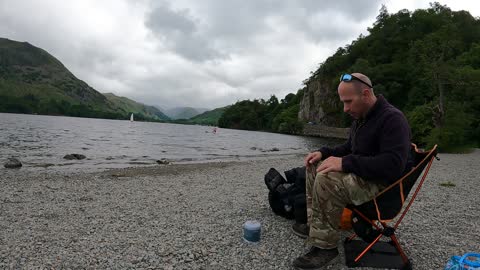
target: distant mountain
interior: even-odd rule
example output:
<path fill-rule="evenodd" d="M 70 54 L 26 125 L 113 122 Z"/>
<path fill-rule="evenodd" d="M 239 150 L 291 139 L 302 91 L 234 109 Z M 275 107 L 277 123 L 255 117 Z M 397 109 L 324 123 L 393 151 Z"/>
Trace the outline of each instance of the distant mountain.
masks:
<path fill-rule="evenodd" d="M 216 126 L 218 125 L 218 121 L 221 116 L 223 113 L 229 106 L 219 108 L 212 110 L 204 112 L 189 119 L 179 119 L 174 122 L 188 124 L 192 124 L 207 125 Z"/>
<path fill-rule="evenodd" d="M 138 116 L 145 118 L 151 118 L 159 120 L 164 121 L 170 120 L 170 118 L 157 108 L 153 106 L 149 106 L 142 103 L 137 102 L 128 98 L 124 97 L 117 96 L 112 93 L 104 93 L 103 95 L 112 103 L 113 103 L 116 108 L 120 108 L 124 111 L 135 114 L 135 119 L 138 119 Z"/>
<path fill-rule="evenodd" d="M 154 105 L 154 107 L 161 111 L 161 112 L 165 114 L 165 109 L 163 107 L 156 105 Z"/>
<path fill-rule="evenodd" d="M 210 111 L 213 109 L 207 108 L 194 108 L 201 114 L 205 112 Z"/>
<path fill-rule="evenodd" d="M 0 38 L 0 112 L 27 113 L 54 115 L 62 115 L 99 118 L 128 119 L 131 112 L 145 112 L 145 115 L 139 114 L 138 120 L 149 120 L 153 121 L 166 120 L 165 116 L 147 106 L 144 108 L 137 105 L 127 106 L 114 98 L 109 99 L 81 80 L 77 78 L 58 60 L 47 52 L 26 42 L 21 42 Z"/>
<path fill-rule="evenodd" d="M 210 109 L 199 108 L 185 107 L 177 107 L 173 108 L 162 111 L 172 119 L 189 119 L 206 111 Z"/>

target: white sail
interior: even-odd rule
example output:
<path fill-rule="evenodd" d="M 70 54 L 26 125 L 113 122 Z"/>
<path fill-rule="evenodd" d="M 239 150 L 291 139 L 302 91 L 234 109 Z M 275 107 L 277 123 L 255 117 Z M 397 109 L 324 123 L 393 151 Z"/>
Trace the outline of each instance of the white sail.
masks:
<path fill-rule="evenodd" d="M 133 112 L 130 117 L 130 121 L 133 122 L 134 120 Z"/>

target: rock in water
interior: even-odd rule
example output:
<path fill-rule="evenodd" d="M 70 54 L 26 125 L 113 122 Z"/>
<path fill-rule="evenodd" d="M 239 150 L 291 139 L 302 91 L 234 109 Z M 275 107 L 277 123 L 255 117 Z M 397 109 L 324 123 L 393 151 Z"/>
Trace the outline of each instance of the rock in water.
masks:
<path fill-rule="evenodd" d="M 160 159 L 162 160 L 157 160 L 156 163 L 163 165 L 167 165 L 171 163 L 166 159 L 164 158 Z"/>
<path fill-rule="evenodd" d="M 68 160 L 72 160 L 76 159 L 77 160 L 81 160 L 86 158 L 86 156 L 81 154 L 67 154 L 69 155 L 65 155 L 63 158 Z"/>
<path fill-rule="evenodd" d="M 5 164 L 4 165 L 5 168 L 18 168 L 22 167 L 22 164 L 18 159 L 14 158 L 9 158 Z"/>
<path fill-rule="evenodd" d="M 268 150 L 261 150 L 261 152 L 273 152 L 280 151 L 280 149 L 276 147 L 275 147 L 273 148 L 272 148 Z"/>

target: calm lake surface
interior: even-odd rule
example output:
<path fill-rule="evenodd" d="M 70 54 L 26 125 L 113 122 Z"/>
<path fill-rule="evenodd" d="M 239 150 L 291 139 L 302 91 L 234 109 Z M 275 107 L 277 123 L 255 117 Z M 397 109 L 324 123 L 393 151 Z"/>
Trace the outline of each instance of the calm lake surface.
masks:
<path fill-rule="evenodd" d="M 4 163 L 9 156 L 21 159 L 25 169 L 34 170 L 63 170 L 90 171 L 135 166 L 156 165 L 156 160 L 164 158 L 176 163 L 243 160 L 273 158 L 280 156 L 304 154 L 321 146 L 339 144 L 339 140 L 297 136 L 261 132 L 226 129 L 219 128 L 215 134 L 212 127 L 205 126 L 142 122 L 132 122 L 125 120 L 114 120 L 68 117 L 13 114 L 0 113 L 0 166 Z M 87 158 L 83 160 L 65 160 L 64 156 L 71 153 L 84 154 Z"/>

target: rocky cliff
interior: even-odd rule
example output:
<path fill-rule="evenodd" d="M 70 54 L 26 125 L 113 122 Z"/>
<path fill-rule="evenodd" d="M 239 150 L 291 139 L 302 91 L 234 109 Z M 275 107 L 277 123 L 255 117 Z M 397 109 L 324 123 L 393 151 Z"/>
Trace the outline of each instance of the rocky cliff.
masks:
<path fill-rule="evenodd" d="M 312 76 L 306 83 L 304 90 L 304 96 L 300 103 L 299 119 L 304 122 L 312 122 L 326 126 L 337 127 L 343 127 L 344 123 L 342 119 L 342 106 L 339 100 L 336 87 L 336 83 L 329 79 L 321 78 L 318 76 Z"/>

